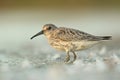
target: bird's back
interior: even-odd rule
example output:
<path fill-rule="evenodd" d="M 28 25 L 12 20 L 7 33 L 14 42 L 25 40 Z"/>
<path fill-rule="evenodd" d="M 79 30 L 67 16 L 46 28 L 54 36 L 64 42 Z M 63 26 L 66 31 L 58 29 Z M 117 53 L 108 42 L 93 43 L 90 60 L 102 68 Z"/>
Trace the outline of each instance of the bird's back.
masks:
<path fill-rule="evenodd" d="M 79 41 L 83 40 L 90 41 L 97 41 L 101 40 L 101 38 L 97 36 L 92 35 L 79 30 L 74 29 L 70 28 L 61 27 L 57 28 L 53 33 L 55 34 L 53 34 L 55 38 L 65 41 Z"/>

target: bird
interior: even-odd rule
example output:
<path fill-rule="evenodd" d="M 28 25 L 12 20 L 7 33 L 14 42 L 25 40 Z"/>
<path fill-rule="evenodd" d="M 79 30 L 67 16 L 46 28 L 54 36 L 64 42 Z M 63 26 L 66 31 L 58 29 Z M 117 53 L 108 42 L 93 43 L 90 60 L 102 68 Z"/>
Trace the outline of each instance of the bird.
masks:
<path fill-rule="evenodd" d="M 43 24 L 42 30 L 30 38 L 32 39 L 38 36 L 43 34 L 45 35 L 47 39 L 49 44 L 54 48 L 58 50 L 66 52 L 66 57 L 64 61 L 66 63 L 73 63 L 75 61 L 76 61 L 77 56 L 75 52 L 78 51 L 83 50 L 89 48 L 98 43 L 105 40 L 111 40 L 112 38 L 112 36 L 97 36 L 90 34 L 87 33 L 76 29 L 64 27 L 57 27 L 56 25 L 52 24 L 45 24 L 44 26 Z M 72 61 L 70 59 L 70 54 L 69 54 L 70 52 L 73 53 L 73 57 L 74 56 Z"/>

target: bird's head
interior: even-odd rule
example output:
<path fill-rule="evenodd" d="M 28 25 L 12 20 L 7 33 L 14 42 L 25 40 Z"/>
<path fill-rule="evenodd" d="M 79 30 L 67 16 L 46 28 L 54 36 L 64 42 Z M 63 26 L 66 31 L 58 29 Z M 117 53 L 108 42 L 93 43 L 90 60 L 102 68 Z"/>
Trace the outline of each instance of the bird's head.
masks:
<path fill-rule="evenodd" d="M 39 32 L 30 38 L 33 39 L 35 37 L 39 36 L 39 35 L 43 34 L 47 35 L 52 33 L 51 32 L 55 30 L 57 27 L 53 24 L 46 24 L 42 27 L 44 28 Z"/>

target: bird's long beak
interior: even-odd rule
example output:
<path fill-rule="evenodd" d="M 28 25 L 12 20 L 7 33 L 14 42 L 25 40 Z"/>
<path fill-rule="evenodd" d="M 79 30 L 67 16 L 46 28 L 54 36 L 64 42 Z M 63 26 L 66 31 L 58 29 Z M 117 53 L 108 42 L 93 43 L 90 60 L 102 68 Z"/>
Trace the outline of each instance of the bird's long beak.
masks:
<path fill-rule="evenodd" d="M 43 30 L 39 32 L 30 38 L 30 39 L 34 39 L 33 38 L 38 36 L 42 34 L 43 34 Z"/>

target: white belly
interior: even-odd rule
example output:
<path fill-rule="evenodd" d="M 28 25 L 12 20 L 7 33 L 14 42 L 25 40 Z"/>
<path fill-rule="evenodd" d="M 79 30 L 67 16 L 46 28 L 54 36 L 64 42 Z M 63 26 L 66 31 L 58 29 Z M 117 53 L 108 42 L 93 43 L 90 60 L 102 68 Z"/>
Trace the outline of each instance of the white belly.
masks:
<path fill-rule="evenodd" d="M 81 41 L 79 42 L 72 42 L 74 49 L 73 47 L 74 51 L 82 50 L 90 47 L 99 42 L 97 41 Z"/>
<path fill-rule="evenodd" d="M 97 41 L 81 41 L 77 42 L 79 41 L 74 42 L 70 41 L 70 42 L 63 41 L 55 42 L 56 41 L 52 42 L 54 41 L 50 42 L 51 46 L 59 50 L 66 51 L 66 50 L 69 51 L 76 51 L 85 49 L 90 47 L 97 43 L 99 42 Z"/>

